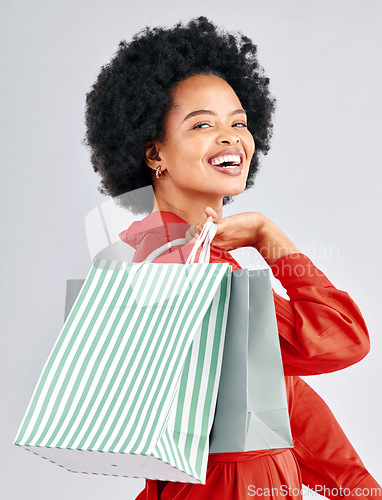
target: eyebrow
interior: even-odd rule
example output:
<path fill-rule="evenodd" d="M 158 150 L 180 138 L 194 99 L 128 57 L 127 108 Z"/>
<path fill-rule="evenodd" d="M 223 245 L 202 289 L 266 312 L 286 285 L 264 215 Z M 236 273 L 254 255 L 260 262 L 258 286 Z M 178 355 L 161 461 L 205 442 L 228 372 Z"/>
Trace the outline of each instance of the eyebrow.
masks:
<path fill-rule="evenodd" d="M 204 114 L 213 115 L 211 116 L 216 116 L 216 114 L 215 112 L 211 110 L 201 109 L 202 110 L 198 110 L 188 113 L 190 114 L 187 114 L 183 121 L 183 122 L 192 117 L 197 115 Z M 241 108 L 239 108 L 229 113 L 229 117 L 230 116 L 238 114 L 246 114 L 245 110 Z"/>

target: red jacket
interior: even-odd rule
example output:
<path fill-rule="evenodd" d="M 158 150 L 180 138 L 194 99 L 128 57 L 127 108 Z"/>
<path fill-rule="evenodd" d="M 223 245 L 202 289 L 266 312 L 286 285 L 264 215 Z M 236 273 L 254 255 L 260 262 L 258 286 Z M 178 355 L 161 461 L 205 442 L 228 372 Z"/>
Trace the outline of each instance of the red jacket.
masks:
<path fill-rule="evenodd" d="M 368 472 L 325 402 L 297 375 L 312 375 L 340 370 L 361 360 L 369 351 L 370 346 L 368 332 L 363 318 L 357 306 L 346 292 L 336 289 L 321 271 L 301 252 L 279 258 L 270 268 L 286 290 L 290 300 L 286 300 L 274 292 L 274 298 L 284 370 L 291 426 L 294 443 L 293 453 L 298 465 L 303 483 L 332 498 L 337 497 L 333 488 L 347 488 L 354 493 L 356 488 L 380 488 Z M 169 212 L 154 212 L 139 222 L 135 222 L 125 231 L 120 234 L 121 239 L 136 249 L 133 261 L 141 262 L 155 249 L 167 242 L 184 237 L 189 225 L 177 216 Z M 193 488 L 198 490 L 197 498 L 203 498 L 202 491 L 203 486 L 174 483 L 164 489 L 163 498 L 195 498 L 190 493 Z M 155 260 L 156 263 L 184 263 L 192 247 L 192 243 L 172 248 Z M 229 253 L 211 246 L 211 262 L 229 262 L 234 270 L 241 268 Z M 139 496 L 139 500 L 158 498 L 158 490 L 165 485 L 161 482 L 147 480 L 145 489 Z M 209 467 L 230 455 L 238 456 L 244 454 L 210 454 Z M 172 488 L 171 496 L 164 495 L 168 488 Z M 242 493 L 242 498 L 248 498 L 248 491 Z M 369 498 L 378 496 L 370 494 L 365 496 Z"/>

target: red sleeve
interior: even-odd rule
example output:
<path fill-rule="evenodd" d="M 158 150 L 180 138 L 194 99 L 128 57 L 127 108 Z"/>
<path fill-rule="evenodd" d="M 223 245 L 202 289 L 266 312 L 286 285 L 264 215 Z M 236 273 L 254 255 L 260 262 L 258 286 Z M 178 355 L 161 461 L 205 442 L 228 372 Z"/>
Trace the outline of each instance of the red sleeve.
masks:
<path fill-rule="evenodd" d="M 290 412 L 291 429 L 294 441 L 293 451 L 299 463 L 302 476 L 302 482 L 318 493 L 332 499 L 349 495 L 352 491 L 357 498 L 380 498 L 382 492 L 380 486 L 368 472 L 329 408 L 317 393 L 299 377 L 292 377 L 294 398 Z M 339 487 L 347 490 L 344 496 L 340 494 Z M 356 492 L 357 488 L 361 488 L 364 493 Z"/>
<path fill-rule="evenodd" d="M 323 273 L 315 266 L 308 257 L 300 253 L 295 253 L 279 258 L 271 267 L 274 276 L 279 279 L 281 283 L 286 290 L 290 300 L 285 299 L 274 293 L 275 306 L 285 375 L 310 375 L 330 372 L 342 369 L 359 361 L 369 352 L 370 346 L 368 331 L 360 310 L 346 292 L 336 289 Z"/>

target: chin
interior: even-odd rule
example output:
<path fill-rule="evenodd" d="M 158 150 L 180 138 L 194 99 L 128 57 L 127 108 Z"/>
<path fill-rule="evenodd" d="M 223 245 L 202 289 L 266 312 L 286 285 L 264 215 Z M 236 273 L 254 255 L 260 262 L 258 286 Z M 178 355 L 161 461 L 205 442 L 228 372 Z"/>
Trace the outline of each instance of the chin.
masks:
<path fill-rule="evenodd" d="M 244 192 L 246 184 L 243 184 L 243 185 L 235 187 L 234 186 L 230 186 L 230 188 L 225 190 L 223 196 L 230 196 L 228 197 L 236 196 Z"/>

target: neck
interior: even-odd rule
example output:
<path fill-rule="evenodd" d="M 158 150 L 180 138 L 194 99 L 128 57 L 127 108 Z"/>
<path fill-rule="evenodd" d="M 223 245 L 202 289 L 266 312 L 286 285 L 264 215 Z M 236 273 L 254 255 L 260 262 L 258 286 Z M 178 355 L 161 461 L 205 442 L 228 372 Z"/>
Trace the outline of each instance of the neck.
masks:
<path fill-rule="evenodd" d="M 223 198 L 211 199 L 208 197 L 192 196 L 188 199 L 184 194 L 176 203 L 173 198 L 167 199 L 155 191 L 153 212 L 160 211 L 167 211 L 173 213 L 191 225 L 196 225 L 205 220 L 207 216 L 205 210 L 208 206 L 214 209 L 220 220 L 222 217 Z"/>

